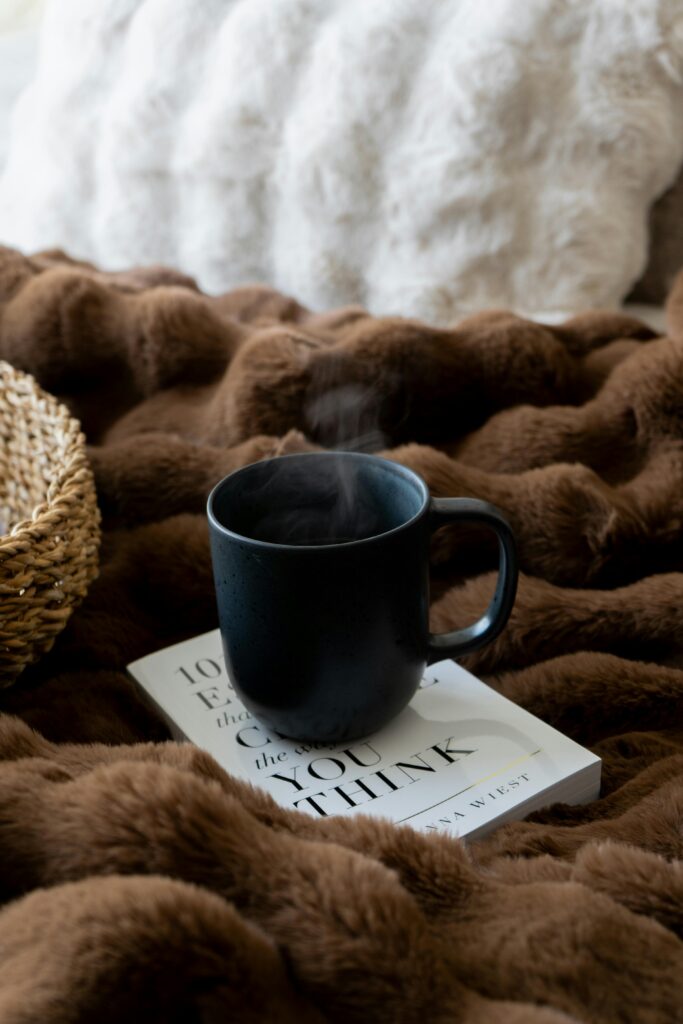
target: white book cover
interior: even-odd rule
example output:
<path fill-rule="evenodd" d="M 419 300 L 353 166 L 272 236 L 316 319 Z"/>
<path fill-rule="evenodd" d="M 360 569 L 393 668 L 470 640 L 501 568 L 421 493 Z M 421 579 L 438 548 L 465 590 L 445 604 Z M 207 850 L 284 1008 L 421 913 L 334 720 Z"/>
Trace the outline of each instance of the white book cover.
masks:
<path fill-rule="evenodd" d="M 367 738 L 339 744 L 297 742 L 270 731 L 240 702 L 227 676 L 219 629 L 144 657 L 128 666 L 130 673 L 172 728 L 173 734 L 208 751 L 227 772 L 265 788 L 280 805 L 320 816 L 363 813 L 405 823 L 425 832 L 445 831 L 453 835 L 474 838 L 507 821 L 519 819 L 554 802 L 581 803 L 595 799 L 599 794 L 601 759 L 507 699 L 451 660 L 428 667 L 421 686 L 407 708 L 385 728 Z"/>

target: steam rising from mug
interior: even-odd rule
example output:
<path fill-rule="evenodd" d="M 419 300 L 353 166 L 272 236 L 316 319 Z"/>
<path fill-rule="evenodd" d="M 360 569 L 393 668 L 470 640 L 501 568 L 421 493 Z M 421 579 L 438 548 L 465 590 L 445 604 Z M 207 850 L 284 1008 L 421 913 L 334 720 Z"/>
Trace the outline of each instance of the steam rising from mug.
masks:
<path fill-rule="evenodd" d="M 368 452 L 378 451 L 387 446 L 387 437 L 379 428 L 379 416 L 380 398 L 375 389 L 352 382 L 318 391 L 307 400 L 305 417 L 310 435 L 325 447 L 340 450 Z"/>
<path fill-rule="evenodd" d="M 251 508 L 263 510 L 249 522 L 248 534 L 252 539 L 291 545 L 317 545 L 345 543 L 383 533 L 387 528 L 387 518 L 381 505 L 374 500 L 373 494 L 359 484 L 359 467 L 342 459 L 331 459 L 322 463 L 305 463 L 285 458 L 273 473 L 261 484 L 257 483 L 245 497 Z"/>
<path fill-rule="evenodd" d="M 316 468 L 313 478 L 303 464 L 283 464 L 281 473 L 275 473 L 253 497 L 256 504 L 268 504 L 268 511 L 251 525 L 251 538 L 277 543 L 297 545 L 339 544 L 380 534 L 386 529 L 385 519 L 370 499 L 366 489 L 359 486 L 357 465 L 340 458 L 325 464 L 324 468 Z M 364 385 L 350 383 L 323 390 L 308 399 L 306 410 L 306 419 L 311 435 L 333 450 L 371 452 L 383 449 L 387 441 L 378 424 L 378 396 L 374 390 Z M 317 379 L 317 390 L 325 383 Z"/>

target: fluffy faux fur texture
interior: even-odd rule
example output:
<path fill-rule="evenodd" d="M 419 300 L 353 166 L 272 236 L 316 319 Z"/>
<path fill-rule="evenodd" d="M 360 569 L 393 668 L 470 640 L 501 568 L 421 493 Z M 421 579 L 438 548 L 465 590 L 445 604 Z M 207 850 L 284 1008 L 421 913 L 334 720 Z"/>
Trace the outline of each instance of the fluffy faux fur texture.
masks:
<path fill-rule="evenodd" d="M 38 71 L 16 110 L 8 164 L 0 186 L 2 241 L 28 250 L 58 244 L 110 268 L 160 259 L 194 274 L 210 291 L 255 280 L 271 282 L 318 309 L 347 302 L 446 324 L 469 312 L 497 304 L 545 315 L 620 302 L 644 269 L 651 202 L 674 180 L 683 156 L 683 14 L 678 0 L 583 0 L 575 5 L 562 0 L 219 0 L 50 0 L 45 20 Z"/>
<path fill-rule="evenodd" d="M 671 295 L 667 338 L 624 316 L 591 312 L 549 329 L 500 311 L 482 314 L 440 331 L 415 321 L 373 318 L 358 306 L 317 315 L 269 289 L 244 289 L 209 299 L 184 276 L 157 267 L 110 275 L 54 252 L 28 258 L 0 249 L 0 356 L 33 373 L 83 418 L 105 525 L 101 576 L 49 656 L 0 697 L 0 1020 L 5 1024 L 260 1022 L 434 1024 L 675 1024 L 683 1019 L 683 417 L 683 280 Z M 357 442 L 422 472 L 434 494 L 475 495 L 494 501 L 510 515 L 519 541 L 522 578 L 514 614 L 500 638 L 466 662 L 508 696 L 599 753 L 605 762 L 601 799 L 585 807 L 554 806 L 470 846 L 364 818 L 320 820 L 281 810 L 268 796 L 231 778 L 200 750 L 167 742 L 164 727 L 139 701 L 123 670 L 127 661 L 216 625 L 204 504 L 208 488 L 230 469 L 279 452 Z M 480 612 L 492 587 L 493 552 L 487 536 L 446 530 L 436 538 L 432 555 L 435 628 L 462 625 Z"/>

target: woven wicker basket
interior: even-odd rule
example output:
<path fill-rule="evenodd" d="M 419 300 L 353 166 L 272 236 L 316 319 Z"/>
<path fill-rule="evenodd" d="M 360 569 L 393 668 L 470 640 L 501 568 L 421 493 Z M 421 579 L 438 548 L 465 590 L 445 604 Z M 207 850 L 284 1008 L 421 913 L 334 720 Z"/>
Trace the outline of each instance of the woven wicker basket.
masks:
<path fill-rule="evenodd" d="M 62 404 L 41 390 L 33 378 L 0 361 L 0 688 L 11 684 L 26 666 L 49 650 L 96 574 L 99 542 L 99 518 L 93 478 L 86 457 L 84 440 L 79 424 Z"/>

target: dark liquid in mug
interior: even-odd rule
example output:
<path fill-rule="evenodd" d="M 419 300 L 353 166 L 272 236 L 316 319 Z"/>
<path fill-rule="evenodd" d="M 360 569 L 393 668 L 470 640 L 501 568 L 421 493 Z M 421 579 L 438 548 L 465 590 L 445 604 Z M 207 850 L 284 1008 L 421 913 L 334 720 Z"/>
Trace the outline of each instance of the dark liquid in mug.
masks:
<path fill-rule="evenodd" d="M 351 536 L 333 535 L 325 536 L 312 536 L 303 541 L 289 542 L 294 543 L 315 546 L 333 545 L 349 543 L 360 538 Z"/>
<path fill-rule="evenodd" d="M 361 532 L 354 534 L 349 529 L 336 531 L 330 528 L 330 524 L 314 523 L 304 517 L 298 524 L 294 516 L 283 521 L 281 517 L 276 515 L 268 515 L 256 522 L 248 532 L 251 538 L 269 543 L 299 546 L 318 546 L 346 544 L 374 534 Z"/>

